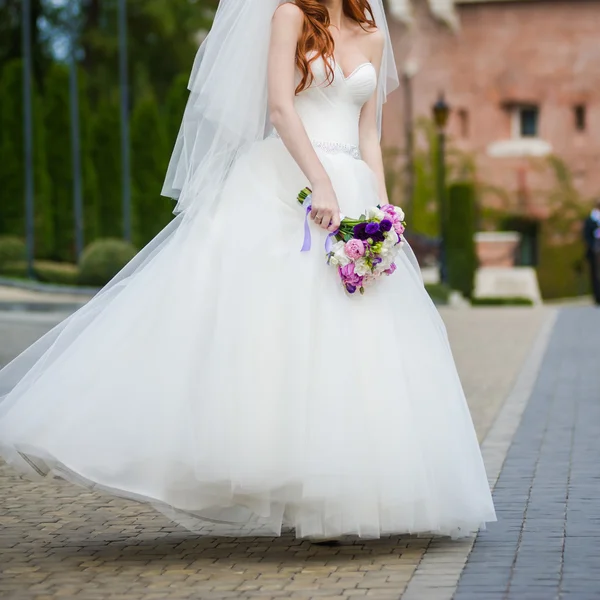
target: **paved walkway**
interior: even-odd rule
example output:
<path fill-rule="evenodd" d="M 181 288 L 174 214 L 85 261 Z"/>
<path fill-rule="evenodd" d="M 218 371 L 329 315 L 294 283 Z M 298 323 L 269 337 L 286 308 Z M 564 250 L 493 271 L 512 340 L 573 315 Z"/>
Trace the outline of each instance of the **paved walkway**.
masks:
<path fill-rule="evenodd" d="M 28 311 L 51 312 L 55 311 L 70 312 L 83 305 L 93 294 L 83 292 L 75 294 L 61 291 L 59 286 L 52 286 L 56 291 L 49 292 L 36 289 L 27 289 L 19 287 L 0 284 L 0 311 Z"/>
<path fill-rule="evenodd" d="M 560 312 L 538 379 L 494 491 L 499 520 L 479 535 L 461 578 L 455 600 L 551 600 L 591 600 L 600 597 L 600 429 L 600 308 L 570 308 Z"/>
<path fill-rule="evenodd" d="M 83 600 L 142 600 L 242 598 L 364 598 L 418 600 L 451 600 L 474 541 L 459 542 L 402 536 L 364 543 L 350 541 L 341 547 L 325 548 L 284 536 L 278 539 L 260 538 L 233 539 L 194 536 L 144 506 L 87 492 L 60 481 L 32 483 L 20 479 L 4 466 L 0 466 L 0 599 L 51 600 L 74 597 Z M 495 482 L 532 389 L 554 315 L 554 309 L 443 309 L 457 364 L 483 448 L 491 483 Z M 486 537 L 505 526 L 507 496 L 499 499 L 502 522 L 478 538 L 457 592 L 473 600 L 481 589 L 490 590 L 486 576 L 494 576 L 494 548 L 485 549 Z M 52 316 L 0 315 L 0 362 L 5 362 L 52 325 Z M 555 331 L 568 331 L 574 347 L 581 329 L 588 331 L 590 308 L 564 312 L 580 324 L 564 323 L 562 313 Z M 520 430 L 509 456 L 518 461 L 525 447 L 518 448 L 518 439 L 529 437 Z M 502 472 L 498 494 L 506 486 L 523 484 L 520 478 L 504 480 Z M 568 371 L 574 379 L 588 376 L 587 366 Z M 485 569 L 472 571 L 482 550 Z M 522 423 L 537 418 L 527 416 L 536 404 L 535 394 Z M 505 598 L 505 589 L 481 598 Z M 587 390 L 598 389 L 598 380 L 591 378 Z M 587 445 L 583 442 L 579 452 L 583 457 Z M 597 596 L 568 596 L 583 600 Z M 536 554 L 524 549 L 522 557 Z M 521 501 L 520 492 L 515 492 L 515 502 Z M 586 505 L 584 491 L 579 507 Z M 498 553 L 509 554 L 506 545 Z M 522 524 L 515 516 L 514 527 Z M 557 596 L 537 596 L 543 600 Z M 575 359 L 584 354 L 578 349 Z M 561 387 L 567 389 L 568 377 Z"/>

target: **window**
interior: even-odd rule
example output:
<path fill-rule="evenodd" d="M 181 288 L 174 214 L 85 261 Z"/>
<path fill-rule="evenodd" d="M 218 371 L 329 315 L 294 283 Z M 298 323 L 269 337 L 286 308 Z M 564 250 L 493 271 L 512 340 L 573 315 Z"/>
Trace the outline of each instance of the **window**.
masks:
<path fill-rule="evenodd" d="M 539 108 L 534 105 L 513 105 L 510 110 L 511 116 L 512 137 L 515 139 L 530 138 L 539 138 Z"/>
<path fill-rule="evenodd" d="M 586 105 L 576 105 L 574 108 L 575 130 L 579 132 L 582 132 L 586 130 Z"/>
<path fill-rule="evenodd" d="M 524 106 L 520 107 L 517 107 L 518 129 L 518 137 L 527 138 L 538 137 L 538 129 L 539 111 L 537 107 L 533 106 Z"/>

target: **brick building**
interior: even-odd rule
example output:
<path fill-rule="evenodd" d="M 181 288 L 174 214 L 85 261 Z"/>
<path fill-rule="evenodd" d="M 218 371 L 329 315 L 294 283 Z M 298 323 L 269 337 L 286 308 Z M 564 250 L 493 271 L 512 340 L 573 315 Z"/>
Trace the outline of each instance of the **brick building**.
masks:
<path fill-rule="evenodd" d="M 547 197 L 539 191 L 552 185 L 551 170 L 539 166 L 545 164 L 544 157 L 553 154 L 562 158 L 570 168 L 578 191 L 586 198 L 600 193 L 600 0 L 401 0 L 387 0 L 398 68 L 412 70 L 411 85 L 415 117 L 430 115 L 431 106 L 442 91 L 452 108 L 448 131 L 454 146 L 476 155 L 480 178 L 507 191 L 510 201 L 509 212 L 535 220 L 543 220 L 547 214 Z M 391 96 L 385 113 L 384 145 L 403 149 L 405 145 L 404 117 L 405 97 L 402 90 Z M 490 204 L 498 201 L 490 197 L 484 200 Z"/>

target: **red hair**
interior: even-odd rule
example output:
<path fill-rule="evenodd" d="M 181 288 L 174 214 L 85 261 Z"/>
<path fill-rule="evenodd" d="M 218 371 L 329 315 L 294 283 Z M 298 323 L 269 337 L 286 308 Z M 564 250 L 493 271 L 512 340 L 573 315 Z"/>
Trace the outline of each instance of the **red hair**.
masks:
<path fill-rule="evenodd" d="M 310 65 L 320 57 L 324 60 L 328 83 L 333 82 L 334 76 L 332 61 L 334 57 L 334 40 L 329 30 L 330 22 L 329 12 L 325 6 L 317 0 L 295 0 L 295 4 L 304 12 L 304 21 L 302 33 L 297 45 L 296 56 L 296 65 L 301 74 L 302 78 L 295 91 L 296 95 L 310 86 L 315 78 Z M 366 26 L 376 28 L 374 16 L 368 0 L 343 0 L 343 11 L 345 16 L 359 24 L 365 30 Z M 306 58 L 309 53 L 313 54 L 310 58 Z"/>

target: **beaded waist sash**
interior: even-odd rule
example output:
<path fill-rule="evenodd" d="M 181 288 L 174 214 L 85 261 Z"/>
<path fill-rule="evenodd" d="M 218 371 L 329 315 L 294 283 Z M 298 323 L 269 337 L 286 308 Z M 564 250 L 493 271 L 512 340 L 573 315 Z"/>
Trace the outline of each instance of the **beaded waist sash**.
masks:
<path fill-rule="evenodd" d="M 356 159 L 361 159 L 360 151 L 358 146 L 339 142 L 334 142 L 310 139 L 311 144 L 315 147 L 329 154 L 335 154 L 344 153 Z M 280 138 L 279 134 L 274 130 L 267 138 Z"/>

